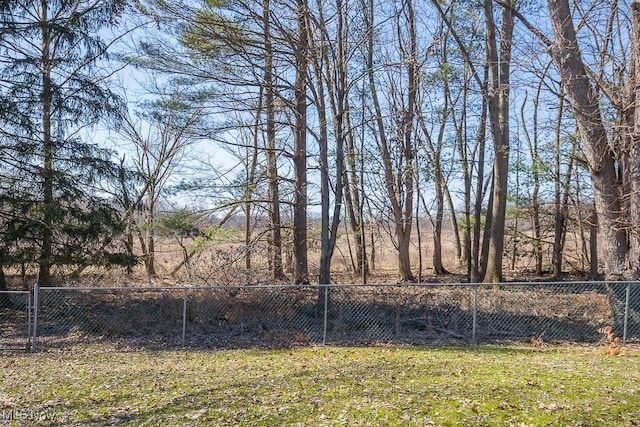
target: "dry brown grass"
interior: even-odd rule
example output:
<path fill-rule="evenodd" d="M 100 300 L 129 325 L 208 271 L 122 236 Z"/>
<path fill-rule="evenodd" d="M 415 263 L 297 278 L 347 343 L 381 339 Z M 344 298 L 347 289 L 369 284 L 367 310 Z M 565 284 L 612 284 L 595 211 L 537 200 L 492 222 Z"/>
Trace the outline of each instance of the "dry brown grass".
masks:
<path fill-rule="evenodd" d="M 143 265 L 138 265 L 128 274 L 124 268 L 86 268 L 79 277 L 69 275 L 69 270 L 58 269 L 54 271 L 59 283 L 66 286 L 99 287 L 125 287 L 138 286 L 153 287 L 189 284 L 200 285 L 258 285 L 275 283 L 270 277 L 267 260 L 268 249 L 265 243 L 259 242 L 251 247 L 251 269 L 245 269 L 246 246 L 240 241 L 228 241 L 212 245 L 191 259 L 187 268 L 181 267 L 175 275 L 170 273 L 183 261 L 183 250 L 174 239 L 158 237 L 156 241 L 155 263 L 157 275 L 152 277 L 147 276 Z M 431 233 L 428 227 L 421 231 L 422 257 L 418 249 L 418 238 L 415 232 L 412 243 L 411 260 L 415 276 L 421 276 L 422 282 L 437 283 L 453 283 L 466 281 L 465 268 L 457 258 L 453 232 L 445 230 L 443 237 L 442 254 L 445 267 L 451 274 L 445 275 L 435 275 L 432 268 L 433 246 Z M 392 238 L 382 229 L 374 238 L 375 257 L 370 274 L 366 277 L 367 283 L 398 283 L 400 279 L 397 269 L 397 255 Z M 526 281 L 544 279 L 533 275 L 533 246 L 525 240 L 516 245 L 507 238 L 503 275 L 507 281 Z M 354 272 L 352 266 L 355 251 L 353 241 L 344 231 L 338 240 L 332 263 L 332 281 L 338 284 L 363 283 L 362 277 Z M 18 271 L 7 270 L 11 289 L 26 289 L 36 282 L 36 271 L 34 267 L 26 270 L 27 277 L 23 278 Z M 576 246 L 570 238 L 567 247 L 567 260 L 568 274 L 583 277 Z M 309 269 L 312 282 L 317 278 L 320 258 L 319 242 L 315 241 L 309 247 Z M 551 249 L 545 251 L 545 269 L 550 270 Z M 518 254 L 514 268 L 510 265 L 513 247 L 517 247 Z M 367 236 L 367 250 L 371 263 L 371 236 Z M 283 254 L 284 262 L 291 261 L 291 255 L 286 250 Z"/>
<path fill-rule="evenodd" d="M 133 274 L 127 277 L 116 271 L 108 272 L 111 279 L 120 276 L 121 281 L 127 283 L 141 283 L 149 285 L 166 285 L 189 282 L 220 285 L 233 284 L 263 284 L 274 283 L 269 277 L 267 259 L 268 254 L 266 245 L 260 244 L 252 246 L 252 269 L 245 269 L 245 245 L 240 242 L 227 242 L 213 245 L 191 260 L 189 270 L 183 268 L 174 276 L 168 275 L 182 259 L 182 250 L 178 245 L 166 239 L 159 239 L 156 257 L 157 278 L 149 280 L 141 267 L 136 268 Z M 453 233 L 449 230 L 443 236 L 442 256 L 446 269 L 452 274 L 436 276 L 433 272 L 432 263 L 433 251 L 432 237 L 429 230 L 423 230 L 421 238 L 422 250 L 421 258 L 418 249 L 418 239 L 415 235 L 412 242 L 411 260 L 416 278 L 422 262 L 422 282 L 456 282 L 465 281 L 465 266 L 460 263 L 457 257 Z M 367 278 L 367 283 L 398 283 L 400 278 L 397 269 L 397 253 L 392 240 L 388 235 L 382 233 L 375 237 L 375 261 L 372 270 Z M 353 271 L 352 260 L 355 256 L 354 243 L 344 233 L 338 240 L 332 263 L 332 277 L 335 284 L 362 283 L 362 277 Z M 513 269 L 510 261 L 511 255 L 508 251 L 505 255 L 504 266 L 505 279 L 511 281 L 541 280 L 541 277 L 533 277 L 533 245 L 522 241 L 518 246 L 518 255 Z M 317 243 L 309 248 L 309 267 L 312 280 L 318 276 L 320 253 Z M 583 273 L 573 268 L 576 264 L 576 248 L 567 244 L 568 274 L 576 274 L 579 278 Z M 551 252 L 547 251 L 545 255 L 545 270 L 549 272 Z M 292 258 L 286 252 L 282 255 L 285 261 Z M 371 244 L 369 240 L 368 252 L 370 258 Z"/>

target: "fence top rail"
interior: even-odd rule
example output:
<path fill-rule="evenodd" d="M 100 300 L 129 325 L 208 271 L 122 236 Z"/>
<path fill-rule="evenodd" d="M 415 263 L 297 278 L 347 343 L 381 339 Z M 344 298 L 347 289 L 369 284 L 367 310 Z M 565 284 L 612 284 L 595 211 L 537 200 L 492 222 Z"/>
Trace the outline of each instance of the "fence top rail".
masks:
<path fill-rule="evenodd" d="M 505 282 L 492 284 L 482 283 L 467 283 L 463 282 L 441 283 L 424 282 L 420 283 L 404 283 L 386 284 L 382 283 L 362 284 L 330 284 L 326 285 L 314 284 L 297 285 L 293 284 L 251 285 L 194 285 L 147 287 L 66 287 L 62 286 L 52 287 L 37 287 L 42 291 L 117 291 L 140 292 L 202 290 L 230 290 L 253 289 L 296 289 L 351 288 L 386 288 L 429 287 L 433 288 L 440 287 L 486 287 L 499 286 L 505 288 L 523 286 L 536 286 L 540 287 L 551 286 L 572 286 L 576 285 L 602 287 L 614 284 L 621 285 L 638 285 L 640 281 L 559 281 L 529 282 Z M 29 293 L 29 291 L 0 291 L 0 293 Z"/>
<path fill-rule="evenodd" d="M 0 290 L 0 294 L 30 294 L 31 291 L 25 290 Z"/>

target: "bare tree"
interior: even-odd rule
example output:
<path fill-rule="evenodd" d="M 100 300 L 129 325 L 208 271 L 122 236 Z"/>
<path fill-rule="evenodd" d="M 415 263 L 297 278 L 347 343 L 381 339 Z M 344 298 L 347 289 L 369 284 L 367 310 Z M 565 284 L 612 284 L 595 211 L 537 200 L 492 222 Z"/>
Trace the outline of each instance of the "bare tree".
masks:
<path fill-rule="evenodd" d="M 293 125 L 294 143 L 293 159 L 295 180 L 294 185 L 293 220 L 293 246 L 295 262 L 294 269 L 294 283 L 299 284 L 309 283 L 307 242 L 307 184 L 307 104 L 309 37 L 309 10 L 307 0 L 296 0 L 296 17 L 297 27 L 293 42 L 295 67 L 294 102 L 294 110 L 295 120 Z"/>
<path fill-rule="evenodd" d="M 312 60 L 316 84 L 311 88 L 318 113 L 318 121 L 319 159 L 321 187 L 321 247 L 319 277 L 319 283 L 326 284 L 331 282 L 331 260 L 335 248 L 343 201 L 343 192 L 346 180 L 345 163 L 345 142 L 349 133 L 348 101 L 350 81 L 348 81 L 349 63 L 348 40 L 349 28 L 343 0 L 337 0 L 330 11 L 331 21 L 326 18 L 323 4 L 318 2 L 316 8 L 317 16 L 314 20 L 316 28 L 316 37 L 310 37 L 313 53 Z M 331 168 L 329 158 L 329 134 L 328 127 L 329 121 L 332 126 L 334 143 L 335 159 Z M 326 109 L 331 112 L 331 120 L 327 119 Z M 333 210 L 329 205 L 333 199 Z M 325 99 L 329 101 L 327 107 Z"/>
<path fill-rule="evenodd" d="M 451 36 L 455 42 L 464 61 L 467 84 L 463 86 L 464 99 L 461 119 L 456 121 L 456 138 L 458 142 L 458 153 L 463 166 L 465 211 L 465 240 L 467 244 L 467 274 L 469 281 L 476 283 L 480 281 L 486 266 L 489 238 L 482 238 L 482 230 L 484 210 L 484 198 L 486 193 L 485 160 L 487 149 L 487 126 L 490 120 L 490 109 L 494 111 L 494 119 L 496 110 L 499 106 L 494 91 L 493 98 L 489 97 L 491 82 L 490 76 L 499 77 L 499 69 L 487 59 L 480 73 L 477 67 L 474 54 L 477 47 L 476 36 L 483 32 L 477 30 L 474 23 L 470 24 L 469 41 L 462 37 L 459 24 L 455 25 L 450 15 L 455 3 L 451 3 L 446 11 L 440 2 L 432 1 L 433 5 L 450 32 Z M 475 143 L 469 146 L 467 142 L 469 133 L 468 127 L 471 120 L 469 104 L 471 88 L 468 84 L 474 81 L 481 95 L 481 109 L 476 120 L 476 132 Z M 493 207 L 491 202 L 493 198 L 493 191 L 486 212 L 488 220 L 492 218 Z M 490 34 L 485 30 L 485 47 Z M 475 201 L 472 202 L 472 188 L 475 193 Z M 485 226 L 485 230 L 492 225 L 490 220 Z M 489 24 L 485 15 L 484 28 Z M 475 189 L 472 181 L 475 175 Z M 490 73 L 492 64 L 494 74 Z M 473 14 L 467 17 L 473 18 Z"/>
<path fill-rule="evenodd" d="M 635 100 L 640 95 L 638 69 L 640 38 L 640 2 L 633 0 L 630 5 L 631 18 L 630 37 L 631 42 L 630 57 L 623 71 L 626 78 L 626 84 L 620 89 L 608 84 L 585 64 L 573 23 L 572 11 L 568 0 L 548 1 L 548 7 L 555 40 L 548 38 L 521 15 L 518 16 L 546 45 L 559 71 L 584 147 L 586 160 L 590 173 L 606 272 L 610 278 L 630 277 L 637 278 L 640 273 L 640 234 L 638 228 L 640 221 L 640 144 L 638 140 L 640 118 Z M 612 134 L 608 132 L 601 108 L 599 94 L 600 90 L 606 95 L 619 114 L 619 121 Z M 610 10 L 613 15 L 618 14 L 618 2 L 613 3 Z"/>
<path fill-rule="evenodd" d="M 492 0 L 484 0 L 487 36 L 487 59 L 489 66 L 489 86 L 485 95 L 488 99 L 490 126 L 493 139 L 495 155 L 493 173 L 491 205 L 488 211 L 491 215 L 487 214 L 485 237 L 488 243 L 483 272 L 483 283 L 498 283 L 502 281 L 502 261 L 504 246 L 505 220 L 508 189 L 509 159 L 510 148 L 509 117 L 510 73 L 512 41 L 514 20 L 511 8 L 507 7 L 501 7 L 500 31 L 496 34 L 496 21 L 494 17 Z"/>
<path fill-rule="evenodd" d="M 385 124 L 385 117 L 379 95 L 380 91 L 375 73 L 375 47 L 374 42 L 376 13 L 374 1 L 363 2 L 364 19 L 367 30 L 367 44 L 365 48 L 365 67 L 367 74 L 369 95 L 373 104 L 374 124 L 371 128 L 374 133 L 380 155 L 383 171 L 383 179 L 386 195 L 391 205 L 391 212 L 397 248 L 399 275 L 404 282 L 411 282 L 415 280 L 411 268 L 410 254 L 411 234 L 414 211 L 414 171 L 415 137 L 414 130 L 416 114 L 417 80 L 417 47 L 414 10 L 412 0 L 407 0 L 402 3 L 395 17 L 397 23 L 406 27 L 406 39 L 397 39 L 399 53 L 403 59 L 402 63 L 406 92 L 398 87 L 390 87 L 390 93 L 385 94 L 391 99 L 387 102 L 395 113 L 395 119 L 391 132 Z"/>
<path fill-rule="evenodd" d="M 269 219 L 270 241 L 269 249 L 272 274 L 275 279 L 285 279 L 282 260 L 282 244 L 280 208 L 280 200 L 278 166 L 276 147 L 276 117 L 275 112 L 276 108 L 273 71 L 274 49 L 271 34 L 271 11 L 270 0 L 263 0 L 262 21 L 264 40 L 264 89 L 265 119 L 266 123 L 265 134 L 266 144 L 265 148 L 269 206 L 268 211 Z"/>
<path fill-rule="evenodd" d="M 531 219 L 533 226 L 533 234 L 532 239 L 534 248 L 535 268 L 535 274 L 539 276 L 542 274 L 542 266 L 543 262 L 542 249 L 542 237 L 540 217 L 540 189 L 541 185 L 540 170 L 541 161 L 539 157 L 539 150 L 538 146 L 539 142 L 538 123 L 538 115 L 540 92 L 542 84 L 540 82 L 533 100 L 533 132 L 529 132 L 526 125 L 525 111 L 528 104 L 528 97 L 526 93 L 521 105 L 520 112 L 524 136 L 529 150 L 532 163 L 531 172 L 533 179 L 533 188 L 531 198 Z"/>
<path fill-rule="evenodd" d="M 183 165 L 188 148 L 199 139 L 193 131 L 203 118 L 200 110 L 190 111 L 187 106 L 176 99 L 164 99 L 152 104 L 149 111 L 140 113 L 137 120 L 129 115 L 124 116 L 120 133 L 132 144 L 134 156 L 131 161 L 142 183 L 139 193 L 128 198 L 132 200 L 138 200 L 142 203 L 140 207 L 143 214 L 143 224 L 138 224 L 133 215 L 129 215 L 129 225 L 137 235 L 141 248 L 146 271 L 149 276 L 156 276 L 155 261 L 155 223 L 159 200 L 168 182 Z"/>
<path fill-rule="evenodd" d="M 560 95 L 555 128 L 554 153 L 554 237 L 552 266 L 554 277 L 559 278 L 562 276 L 563 256 L 563 252 L 567 227 L 567 217 L 569 196 L 571 191 L 570 185 L 573 173 L 575 154 L 575 138 L 572 138 L 572 148 L 569 157 L 569 161 L 565 171 L 562 171 L 561 158 L 562 125 L 565 108 L 564 97 Z M 562 177 L 564 172 L 564 180 Z"/>
<path fill-rule="evenodd" d="M 625 52 L 626 43 L 619 39 L 617 44 L 622 62 L 611 72 L 606 74 L 604 68 L 594 70 L 586 63 L 574 25 L 573 12 L 569 0 L 549 1 L 547 6 L 554 37 L 553 41 L 521 14 L 516 12 L 519 18 L 546 46 L 560 74 L 566 93 L 584 148 L 586 160 L 590 173 L 599 233 L 602 246 L 606 275 L 611 278 L 637 278 L 640 274 L 640 149 L 640 116 L 636 103 L 640 92 L 639 78 L 640 44 L 640 1 L 632 0 L 629 6 L 629 54 Z M 620 23 L 620 3 L 615 1 L 607 5 L 609 18 L 605 26 L 591 33 L 597 38 L 591 48 L 601 55 L 610 55 L 613 39 L 623 33 L 623 27 L 614 28 L 614 23 Z M 607 123 L 602 107 L 603 94 L 617 113 L 617 122 L 612 127 Z M 575 9 L 582 14 L 578 29 L 591 26 L 590 16 L 579 8 Z"/>
<path fill-rule="evenodd" d="M 433 182 L 435 194 L 435 215 L 430 214 L 421 193 L 425 210 L 429 216 L 431 223 L 433 250 L 433 272 L 438 275 L 449 273 L 443 264 L 442 247 L 442 235 L 447 191 L 445 153 L 445 138 L 449 130 L 455 101 L 452 95 L 451 86 L 454 80 L 452 70 L 449 64 L 449 30 L 441 20 L 438 31 L 434 37 L 434 41 L 425 52 L 435 52 L 437 66 L 433 80 L 439 83 L 436 87 L 425 87 L 423 91 L 426 94 L 435 92 L 435 96 L 424 95 L 431 100 L 430 104 L 422 100 L 421 110 L 427 110 L 434 116 L 432 130 L 428 125 L 424 112 L 419 113 L 418 122 L 421 133 L 418 145 L 422 150 L 427 162 L 428 173 Z M 453 209 L 449 215 L 455 216 Z"/>

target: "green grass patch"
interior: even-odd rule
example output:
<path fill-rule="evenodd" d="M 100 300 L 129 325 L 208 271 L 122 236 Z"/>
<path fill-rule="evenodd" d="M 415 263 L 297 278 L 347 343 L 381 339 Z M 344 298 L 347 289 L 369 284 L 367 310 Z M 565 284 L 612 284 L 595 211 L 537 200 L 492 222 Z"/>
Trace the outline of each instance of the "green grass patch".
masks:
<path fill-rule="evenodd" d="M 248 425 L 351 426 L 355 425 L 406 426 L 515 425 L 614 426 L 637 425 L 640 420 L 640 349 L 625 347 L 618 357 L 605 356 L 600 348 L 581 346 L 563 346 L 540 349 L 522 345 L 507 346 L 453 347 L 319 347 L 276 350 L 121 352 L 94 347 L 29 355 L 14 355 L 0 359 L 0 425 L 97 425 L 173 426 Z"/>

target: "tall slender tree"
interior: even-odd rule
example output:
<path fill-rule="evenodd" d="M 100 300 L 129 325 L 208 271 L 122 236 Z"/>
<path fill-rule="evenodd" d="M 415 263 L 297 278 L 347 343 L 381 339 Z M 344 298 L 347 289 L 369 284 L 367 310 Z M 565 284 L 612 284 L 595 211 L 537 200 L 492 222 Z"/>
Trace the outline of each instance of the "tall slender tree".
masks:
<path fill-rule="evenodd" d="M 509 121 L 510 69 L 514 18 L 510 7 L 501 7 L 500 29 L 498 33 L 494 11 L 494 4 L 492 0 L 485 0 L 484 5 L 486 21 L 487 55 L 487 60 L 489 72 L 489 86 L 485 95 L 488 99 L 490 129 L 493 140 L 495 156 L 494 161 L 491 204 L 488 211 L 485 234 L 485 238 L 487 242 L 487 250 L 484 258 L 483 281 L 487 283 L 494 283 L 501 282 L 503 277 L 502 262 L 504 246 L 505 222 L 507 202 L 510 146 Z"/>
<path fill-rule="evenodd" d="M 456 122 L 459 158 L 462 162 L 465 193 L 465 230 L 467 245 L 467 273 L 469 281 L 476 283 L 482 280 L 483 265 L 489 242 L 489 238 L 482 239 L 482 231 L 484 211 L 484 200 L 486 192 L 485 161 L 487 149 L 487 131 L 490 100 L 489 95 L 490 69 L 491 63 L 487 58 L 480 69 L 477 59 L 479 53 L 486 58 L 487 52 L 488 35 L 486 29 L 488 19 L 485 15 L 482 23 L 473 13 L 467 16 L 471 22 L 467 29 L 454 20 L 457 2 L 453 1 L 446 10 L 439 1 L 431 1 L 455 41 L 464 63 L 467 83 L 463 88 L 464 102 L 462 121 Z M 471 124 L 470 111 L 472 105 L 470 101 L 473 90 L 470 86 L 474 81 L 481 95 L 481 105 L 475 125 L 475 144 L 468 145 Z M 484 49 L 478 48 L 480 35 L 484 35 Z M 491 203 L 486 211 L 487 218 L 492 211 Z M 475 199 L 472 204 L 472 187 L 475 187 Z M 493 106 L 494 112 L 497 105 L 494 96 Z M 475 176 L 475 186 L 471 184 Z M 479 29 L 485 27 L 485 32 Z"/>
<path fill-rule="evenodd" d="M 294 175 L 293 228 L 294 273 L 294 283 L 299 284 L 309 284 L 308 262 L 307 221 L 308 187 L 307 172 L 307 95 L 309 55 L 309 8 L 307 0 L 296 0 L 296 18 L 297 26 L 295 35 L 292 40 L 293 44 L 295 69 L 294 98 L 294 118 L 293 128 L 294 146 L 293 155 Z"/>
<path fill-rule="evenodd" d="M 268 209 L 270 242 L 269 251 L 272 274 L 275 279 L 285 279 L 282 258 L 282 240 L 280 208 L 280 196 L 277 153 L 276 148 L 276 102 L 274 86 L 274 50 L 271 32 L 271 5 L 270 0 L 262 0 L 262 27 L 264 42 L 264 64 L 263 87 L 265 110 L 265 140 L 266 172 L 268 184 L 268 193 L 269 205 Z"/>
<path fill-rule="evenodd" d="M 413 226 L 415 131 L 417 85 L 417 32 L 415 26 L 415 16 L 412 0 L 396 5 L 400 10 L 395 12 L 395 19 L 398 25 L 406 26 L 404 32 L 399 30 L 397 34 L 405 34 L 406 38 L 396 40 L 406 90 L 395 86 L 397 82 L 390 76 L 398 71 L 388 67 L 384 71 L 390 74 L 387 80 L 394 83 L 384 95 L 379 86 L 376 62 L 379 58 L 376 49 L 376 13 L 374 1 L 363 1 L 363 18 L 367 33 L 367 39 L 364 49 L 366 75 L 372 106 L 372 129 L 380 156 L 385 194 L 389 201 L 397 250 L 399 276 L 402 281 L 409 282 L 415 281 L 411 266 L 410 250 L 412 225 Z M 389 97 L 389 111 L 385 110 L 385 104 L 380 100 L 384 96 Z M 387 120 L 387 114 L 394 119 L 391 124 Z"/>

